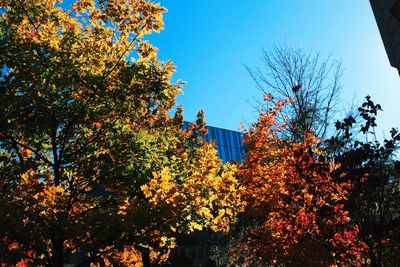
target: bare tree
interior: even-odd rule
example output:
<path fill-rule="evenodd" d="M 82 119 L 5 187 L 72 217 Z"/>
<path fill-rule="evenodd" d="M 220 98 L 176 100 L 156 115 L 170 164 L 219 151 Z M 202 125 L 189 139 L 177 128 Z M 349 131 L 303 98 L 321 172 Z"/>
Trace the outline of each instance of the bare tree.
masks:
<path fill-rule="evenodd" d="M 286 138 L 296 141 L 303 140 L 305 130 L 310 130 L 318 137 L 325 138 L 334 116 L 337 110 L 336 108 L 341 87 L 340 81 L 342 76 L 343 70 L 340 62 L 332 60 L 331 56 L 321 59 L 319 53 L 314 53 L 298 48 L 290 47 L 286 46 L 274 46 L 269 49 L 264 49 L 262 55 L 262 68 L 253 69 L 246 67 L 248 72 L 257 84 L 264 94 L 272 93 L 273 96 L 279 98 L 289 98 L 293 99 L 289 107 L 285 111 L 287 118 L 289 118 L 289 126 L 284 134 Z"/>

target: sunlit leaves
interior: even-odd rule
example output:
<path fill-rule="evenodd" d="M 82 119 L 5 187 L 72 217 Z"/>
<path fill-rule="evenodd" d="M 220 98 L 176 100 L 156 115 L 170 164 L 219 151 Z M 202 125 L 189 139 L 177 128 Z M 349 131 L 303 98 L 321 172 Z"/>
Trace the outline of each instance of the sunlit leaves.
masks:
<path fill-rule="evenodd" d="M 241 211 L 243 204 L 240 199 L 238 182 L 233 175 L 236 168 L 232 165 L 221 166 L 221 161 L 217 158 L 216 151 L 211 144 L 205 144 L 196 151 L 199 153 L 192 165 L 197 167 L 186 177 L 177 177 L 168 169 L 164 169 L 158 174 L 154 172 L 154 178 L 148 183 L 141 187 L 146 197 L 155 208 L 165 204 L 166 208 L 174 212 L 176 216 L 185 218 L 184 222 L 174 226 L 174 228 L 186 228 L 188 232 L 195 230 L 202 230 L 209 227 L 215 231 L 228 231 L 230 225 L 234 220 L 236 214 Z"/>
<path fill-rule="evenodd" d="M 214 146 L 197 140 L 197 146 L 192 146 L 195 132 L 185 132 L 168 114 L 181 90 L 182 82 L 171 82 L 175 68 L 171 61 L 164 62 L 157 59 L 157 50 L 145 37 L 163 28 L 163 14 L 167 10 L 159 4 L 146 0 L 82 0 L 71 2 L 35 0 L 19 1 L 2 0 L 0 4 L 2 12 L 0 22 L 0 111 L 0 235 L 5 247 L 16 242 L 19 249 L 1 250 L 0 259 L 10 264 L 26 259 L 28 251 L 33 264 L 62 266 L 66 260 L 80 249 L 86 256 L 82 259 L 94 264 L 101 262 L 117 265 L 140 266 L 142 261 L 164 262 L 175 245 L 175 235 L 205 228 L 226 232 L 243 205 L 238 192 L 240 187 L 234 176 L 235 166 L 225 165 L 217 158 Z M 12 253 L 13 261 L 5 261 Z"/>
<path fill-rule="evenodd" d="M 247 216 L 255 217 L 258 223 L 250 232 L 248 237 L 236 249 L 240 250 L 240 246 L 247 246 L 249 250 L 259 256 L 260 262 L 275 263 L 279 261 L 283 262 L 291 257 L 283 255 L 288 255 L 296 245 L 310 238 L 316 240 L 325 246 L 332 255 L 340 251 L 340 257 L 345 258 L 356 255 L 365 248 L 365 244 L 359 240 L 357 227 L 351 220 L 343 204 L 347 201 L 351 187 L 351 183 L 334 179 L 331 174 L 338 166 L 326 160 L 323 151 L 317 149 L 321 141 L 309 132 L 304 133 L 304 140 L 300 142 L 293 142 L 281 138 L 279 133 L 286 127 L 286 118 L 281 115 L 287 101 L 278 100 L 274 103 L 272 96 L 266 96 L 266 105 L 258 120 L 245 135 L 244 142 L 248 149 L 248 154 L 238 171 L 238 175 L 242 181 L 244 199 L 248 202 L 246 209 Z"/>

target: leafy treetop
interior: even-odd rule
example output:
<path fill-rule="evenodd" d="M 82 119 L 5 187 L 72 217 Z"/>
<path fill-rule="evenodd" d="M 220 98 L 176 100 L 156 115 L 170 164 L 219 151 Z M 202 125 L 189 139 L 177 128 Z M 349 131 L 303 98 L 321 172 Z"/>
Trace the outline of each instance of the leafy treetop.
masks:
<path fill-rule="evenodd" d="M 61 266 L 79 249 L 84 256 L 78 264 L 99 263 L 130 265 L 164 261 L 175 244 L 175 235 L 207 227 L 225 232 L 242 206 L 238 192 L 239 186 L 233 175 L 235 167 L 231 165 L 223 166 L 212 144 L 206 144 L 199 139 L 196 146 L 191 146 L 192 134 L 181 129 L 182 110 L 172 119 L 168 114 L 182 86 L 182 82 L 171 83 L 171 77 L 175 69 L 171 62 L 163 62 L 157 59 L 157 49 L 145 40 L 145 35 L 160 31 L 163 26 L 162 16 L 166 9 L 148 0 L 77 0 L 66 10 L 62 1 L 28 0 L 0 0 L 0 93 L 0 226 L 0 259 L 6 264 L 26 263 L 38 265 Z"/>

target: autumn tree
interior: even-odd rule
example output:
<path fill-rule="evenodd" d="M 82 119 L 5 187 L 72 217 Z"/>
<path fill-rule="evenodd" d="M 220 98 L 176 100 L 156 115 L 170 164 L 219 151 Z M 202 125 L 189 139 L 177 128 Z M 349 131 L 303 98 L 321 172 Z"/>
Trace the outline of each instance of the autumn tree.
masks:
<path fill-rule="evenodd" d="M 172 119 L 168 114 L 182 86 L 181 82 L 170 82 L 175 68 L 171 62 L 163 62 L 157 59 L 157 50 L 144 37 L 163 28 L 162 16 L 166 8 L 147 0 L 76 0 L 69 6 L 61 1 L 13 0 L 0 0 L 0 111 L 0 263 L 5 264 L 18 264 L 61 266 L 79 251 L 78 265 L 93 263 L 134 266 L 165 261 L 171 248 L 175 247 L 175 236 L 207 227 L 217 231 L 227 231 L 241 205 L 237 181 L 233 177 L 235 166 L 222 164 L 213 145 L 197 140 L 198 146 L 190 146 L 191 133 L 182 130 L 179 114 Z"/>
<path fill-rule="evenodd" d="M 259 118 L 245 134 L 244 143 L 248 151 L 247 155 L 238 170 L 237 174 L 242 183 L 243 189 L 243 196 L 247 204 L 244 215 L 249 223 L 245 224 L 244 231 L 239 231 L 239 239 L 233 240 L 228 248 L 228 252 L 231 263 L 246 266 L 253 264 L 270 266 L 274 265 L 297 266 L 301 263 L 305 266 L 321 266 L 340 263 L 359 264 L 366 263 L 358 256 L 367 248 L 359 235 L 360 230 L 357 224 L 352 220 L 345 204 L 349 201 L 351 187 L 351 183 L 331 174 L 339 167 L 334 161 L 327 160 L 324 152 L 319 149 L 320 139 L 315 137 L 311 131 L 304 132 L 304 140 L 295 142 L 288 140 L 280 135 L 292 120 L 285 117 L 286 113 L 284 109 L 291 105 L 293 100 L 274 100 L 270 97 L 266 97 L 266 102 Z"/>
<path fill-rule="evenodd" d="M 290 121 L 289 127 L 283 129 L 283 135 L 287 139 L 294 141 L 302 141 L 305 137 L 306 132 L 311 131 L 313 135 L 317 137 L 326 138 L 329 131 L 332 127 L 335 112 L 337 112 L 337 103 L 341 87 L 341 78 L 343 70 L 341 66 L 340 62 L 333 60 L 330 56 L 323 58 L 319 53 L 315 53 L 299 48 L 295 48 L 285 45 L 281 46 L 274 46 L 268 49 L 264 49 L 261 57 L 262 65 L 258 68 L 254 69 L 247 67 L 248 72 L 256 83 L 258 88 L 266 95 L 271 94 L 278 98 L 292 99 L 284 111 L 286 116 Z"/>
<path fill-rule="evenodd" d="M 396 129 L 392 129 L 389 137 L 380 142 L 376 135 L 377 115 L 382 109 L 380 105 L 374 103 L 368 95 L 358 110 L 359 114 L 358 119 L 361 123 L 357 123 L 356 119 L 350 116 L 341 121 L 336 122 L 337 133 L 332 137 L 325 141 L 332 153 L 331 158 L 341 166 L 332 174 L 351 183 L 352 187 L 346 207 L 349 211 L 351 219 L 358 225 L 360 236 L 368 248 L 363 254 L 371 266 L 396 266 L 400 260 L 398 253 L 400 246 L 400 216 L 399 212 L 400 206 L 400 164 L 396 155 L 396 151 L 399 145 L 400 135 Z M 359 133 L 355 138 L 352 133 Z"/>

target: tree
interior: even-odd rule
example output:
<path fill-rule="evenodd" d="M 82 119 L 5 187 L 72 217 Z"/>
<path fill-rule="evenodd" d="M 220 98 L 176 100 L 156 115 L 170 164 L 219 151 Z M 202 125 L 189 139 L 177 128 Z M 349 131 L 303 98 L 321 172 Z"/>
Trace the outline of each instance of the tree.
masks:
<path fill-rule="evenodd" d="M 298 48 L 294 48 L 287 46 L 275 46 L 270 49 L 263 51 L 262 58 L 263 65 L 255 71 L 247 67 L 249 73 L 266 97 L 272 97 L 271 93 L 276 97 L 284 99 L 292 99 L 285 111 L 285 116 L 290 119 L 290 127 L 286 127 L 283 132 L 285 138 L 295 141 L 301 141 L 305 138 L 304 134 L 310 130 L 314 136 L 325 138 L 331 125 L 332 119 L 336 111 L 336 106 L 341 86 L 340 81 L 343 71 L 340 63 L 329 58 L 321 59 L 319 54 L 314 54 L 310 51 L 308 52 Z"/>
<path fill-rule="evenodd" d="M 332 152 L 332 159 L 341 166 L 332 174 L 350 182 L 352 186 L 348 201 L 346 205 L 352 219 L 358 226 L 360 230 L 360 236 L 368 249 L 361 255 L 369 261 L 370 266 L 396 266 L 400 260 L 398 253 L 400 246 L 399 234 L 400 230 L 400 216 L 399 212 L 400 206 L 400 165 L 395 155 L 400 139 L 400 135 L 396 129 L 391 129 L 390 138 L 384 140 L 383 143 L 378 141 L 375 133 L 377 112 L 382 110 L 380 105 L 374 103 L 368 95 L 365 101 L 358 110 L 361 123 L 358 129 L 356 119 L 350 116 L 342 121 L 336 121 L 337 134 L 325 141 Z M 357 137 L 353 137 L 352 128 L 356 128 L 353 132 L 361 133 Z"/>
<path fill-rule="evenodd" d="M 247 155 L 238 170 L 237 174 L 243 186 L 243 197 L 247 204 L 244 214 L 251 223 L 239 240 L 233 243 L 229 250 L 233 259 L 238 261 L 242 264 L 275 265 L 284 264 L 290 266 L 302 262 L 307 266 L 312 265 L 316 266 L 332 264 L 336 262 L 359 264 L 363 264 L 363 259 L 357 256 L 367 248 L 359 236 L 359 227 L 351 220 L 346 205 L 351 189 L 351 183 L 331 175 L 338 167 L 335 162 L 327 160 L 324 152 L 319 149 L 320 139 L 315 137 L 310 131 L 305 131 L 303 141 L 294 142 L 283 138 L 280 133 L 284 131 L 291 119 L 285 119 L 285 108 L 291 105 L 291 100 L 278 100 L 274 102 L 272 98 L 268 98 L 267 102 L 258 120 L 245 134 L 244 143 L 248 150 Z"/>
<path fill-rule="evenodd" d="M 163 28 L 162 14 L 167 10 L 158 4 L 145 0 L 77 0 L 68 8 L 62 1 L 12 0 L 0 0 L 0 39 L 0 93 L 0 252 L 1 263 L 61 266 L 78 251 L 83 255 L 77 265 L 101 263 L 133 266 L 165 261 L 171 248 L 175 246 L 174 236 L 205 227 L 227 231 L 241 205 L 237 182 L 233 177 L 235 166 L 222 164 L 213 146 L 198 140 L 198 146 L 190 146 L 191 133 L 182 130 L 178 116 L 173 119 L 168 114 L 182 86 L 181 82 L 170 82 L 175 68 L 172 63 L 157 60 L 157 49 L 144 39 L 145 35 L 159 31 Z"/>

